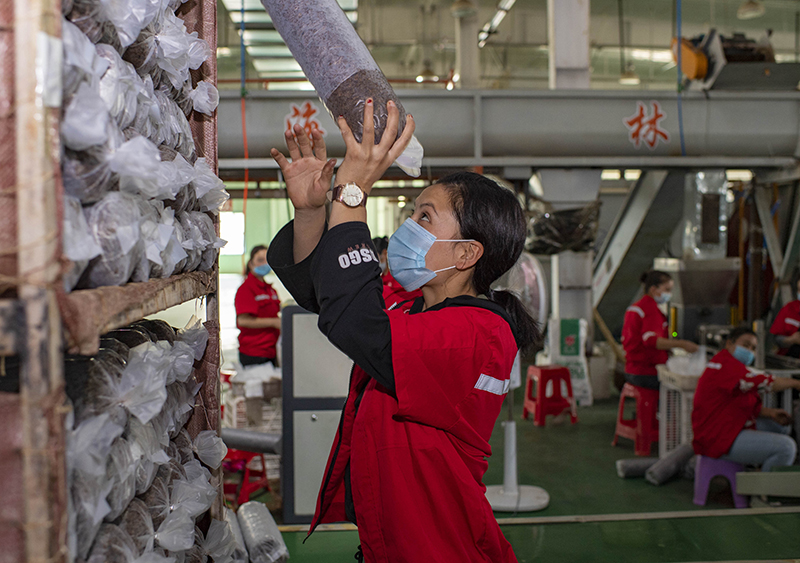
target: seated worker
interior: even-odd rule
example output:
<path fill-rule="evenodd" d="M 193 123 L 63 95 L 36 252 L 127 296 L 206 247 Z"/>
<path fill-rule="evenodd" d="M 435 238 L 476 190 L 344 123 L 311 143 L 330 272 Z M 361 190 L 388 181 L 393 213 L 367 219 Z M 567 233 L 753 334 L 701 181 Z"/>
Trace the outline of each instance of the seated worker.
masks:
<path fill-rule="evenodd" d="M 253 248 L 245 270 L 245 280 L 236 292 L 235 303 L 237 326 L 240 330 L 239 339 L 239 359 L 243 367 L 269 363 L 276 365 L 276 345 L 280 332 L 281 325 L 279 296 L 275 290 L 264 278 L 272 270 L 267 263 L 267 246 L 259 245 Z"/>
<path fill-rule="evenodd" d="M 674 281 L 666 272 L 652 270 L 642 274 L 640 280 L 644 287 L 645 295 L 626 310 L 622 333 L 622 343 L 626 353 L 625 378 L 627 382 L 640 387 L 651 389 L 659 389 L 656 365 L 666 363 L 670 349 L 681 348 L 690 353 L 697 351 L 698 346 L 690 341 L 669 338 L 667 318 L 657 306 L 666 303 L 670 300 Z"/>
<path fill-rule="evenodd" d="M 795 273 L 792 279 L 791 287 L 796 290 L 796 299 L 788 303 L 782 307 L 777 316 L 770 329 L 770 333 L 774 335 L 775 341 L 779 348 L 778 354 L 790 356 L 795 358 L 800 357 L 800 273 Z"/>
<path fill-rule="evenodd" d="M 422 296 L 422 290 L 418 289 L 411 291 L 406 291 L 400 283 L 393 277 L 389 271 L 388 262 L 388 250 L 389 240 L 387 236 L 373 238 L 372 241 L 376 248 L 378 258 L 381 269 L 381 280 L 383 284 L 383 297 L 387 310 L 391 310 L 396 308 L 401 304 L 406 302 L 409 308 L 415 299 Z"/>
<path fill-rule="evenodd" d="M 800 389 L 800 381 L 789 378 L 776 378 L 768 374 L 755 373 L 746 367 L 753 363 L 757 342 L 756 333 L 745 327 L 737 327 L 730 334 L 723 349 L 712 358 L 699 380 L 695 393 L 692 416 L 693 446 L 695 453 L 709 457 L 729 460 L 745 465 L 761 465 L 763 471 L 769 471 L 772 467 L 792 465 L 798 448 L 794 440 L 789 436 L 791 417 L 785 410 L 763 407 L 759 391 L 778 392 L 791 388 Z"/>

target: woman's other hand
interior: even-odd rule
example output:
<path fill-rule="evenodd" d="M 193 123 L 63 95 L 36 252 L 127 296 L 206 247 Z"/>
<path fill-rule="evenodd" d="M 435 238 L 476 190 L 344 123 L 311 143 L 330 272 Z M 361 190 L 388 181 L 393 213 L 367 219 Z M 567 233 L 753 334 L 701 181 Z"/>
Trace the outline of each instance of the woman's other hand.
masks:
<path fill-rule="evenodd" d="M 285 138 L 291 162 L 279 151 L 275 148 L 271 149 L 271 155 L 281 168 L 287 187 L 287 191 L 295 210 L 307 210 L 320 208 L 324 206 L 336 163 L 335 159 L 327 160 L 326 146 L 322 134 L 316 130 L 312 131 L 313 147 L 311 141 L 303 128 L 295 123 L 293 130 L 285 130 Z"/>
<path fill-rule="evenodd" d="M 402 153 L 411 141 L 415 127 L 414 119 L 411 115 L 407 115 L 405 127 L 401 136 L 397 138 L 399 111 L 392 101 L 387 102 L 388 120 L 380 142 L 376 146 L 373 115 L 373 102 L 370 98 L 365 105 L 363 121 L 363 132 L 361 144 L 356 140 L 345 119 L 340 116 L 337 121 L 346 147 L 346 156 L 337 173 L 336 180 L 337 185 L 351 182 L 355 183 L 368 194 L 373 185 Z"/>

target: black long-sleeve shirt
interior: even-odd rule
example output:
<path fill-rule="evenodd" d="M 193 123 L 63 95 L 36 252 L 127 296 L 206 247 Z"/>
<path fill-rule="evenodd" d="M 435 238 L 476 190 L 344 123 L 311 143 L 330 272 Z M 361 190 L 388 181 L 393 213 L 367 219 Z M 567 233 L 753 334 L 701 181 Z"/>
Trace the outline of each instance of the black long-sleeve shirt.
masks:
<path fill-rule="evenodd" d="M 300 306 L 319 315 L 318 326 L 330 341 L 379 383 L 391 391 L 395 389 L 391 347 L 391 332 L 389 319 L 384 309 L 380 266 L 367 225 L 360 222 L 345 223 L 326 231 L 311 255 L 298 264 L 294 264 L 293 249 L 293 222 L 289 222 L 274 238 L 268 252 L 268 261 L 278 277 Z"/>

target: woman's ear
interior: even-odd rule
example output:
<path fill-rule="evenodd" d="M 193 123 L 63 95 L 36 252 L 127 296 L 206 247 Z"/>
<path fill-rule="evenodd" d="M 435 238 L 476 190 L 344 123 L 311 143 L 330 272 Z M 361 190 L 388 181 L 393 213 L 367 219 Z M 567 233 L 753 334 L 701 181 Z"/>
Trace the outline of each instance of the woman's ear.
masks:
<path fill-rule="evenodd" d="M 459 244 L 459 248 L 457 256 L 456 268 L 459 270 L 466 270 L 474 267 L 478 260 L 482 257 L 484 249 L 482 243 L 475 241 L 467 241 Z"/>

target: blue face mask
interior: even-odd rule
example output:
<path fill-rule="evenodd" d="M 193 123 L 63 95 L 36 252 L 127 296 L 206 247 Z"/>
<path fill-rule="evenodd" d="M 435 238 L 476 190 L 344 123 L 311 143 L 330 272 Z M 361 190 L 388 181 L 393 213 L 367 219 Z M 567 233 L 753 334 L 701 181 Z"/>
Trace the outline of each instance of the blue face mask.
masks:
<path fill-rule="evenodd" d="M 415 221 L 409 217 L 390 238 L 387 251 L 388 263 L 391 274 L 403 287 L 407 291 L 416 290 L 435 278 L 437 273 L 443 271 L 455 268 L 455 266 L 434 271 L 426 268 L 426 256 L 434 242 L 466 242 L 474 239 L 438 239 Z"/>
<path fill-rule="evenodd" d="M 265 276 L 271 272 L 271 268 L 268 264 L 264 264 L 253 268 L 253 273 L 258 276 L 260 277 L 264 277 Z"/>
<path fill-rule="evenodd" d="M 664 292 L 659 296 L 655 298 L 655 299 L 658 304 L 664 304 L 670 301 L 672 296 L 673 295 L 669 292 Z"/>
<path fill-rule="evenodd" d="M 732 355 L 746 366 L 749 366 L 753 364 L 755 357 L 754 353 L 748 349 L 737 345 Z"/>

